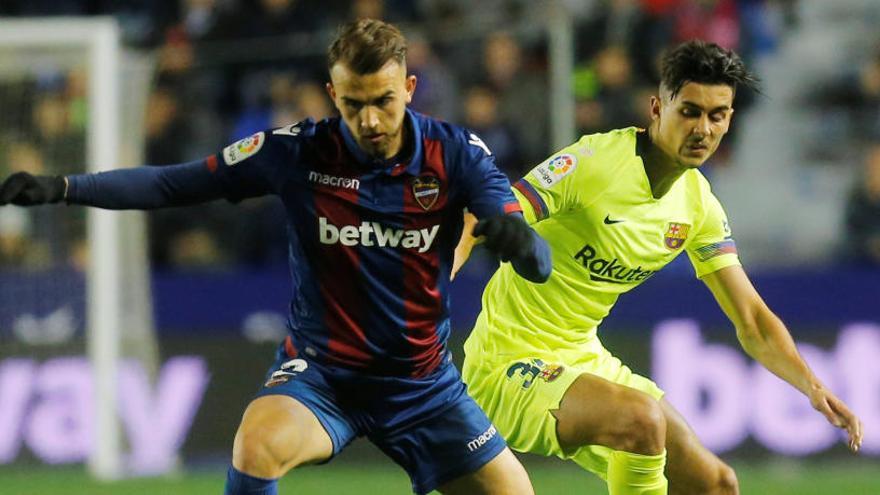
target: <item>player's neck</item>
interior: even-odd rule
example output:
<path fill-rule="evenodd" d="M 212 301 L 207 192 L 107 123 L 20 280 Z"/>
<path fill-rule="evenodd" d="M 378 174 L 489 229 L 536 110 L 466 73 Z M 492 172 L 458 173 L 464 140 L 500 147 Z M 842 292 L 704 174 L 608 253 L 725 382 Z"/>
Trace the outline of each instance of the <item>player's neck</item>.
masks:
<path fill-rule="evenodd" d="M 395 142 L 391 145 L 386 156 L 381 159 L 386 162 L 398 161 L 404 159 L 410 151 L 412 139 L 411 134 L 412 133 L 411 124 L 408 117 L 405 117 L 403 124 Z"/>
<path fill-rule="evenodd" d="M 647 144 L 644 149 L 640 154 L 644 164 L 644 168 L 651 188 L 652 196 L 656 199 L 662 198 L 671 188 L 675 182 L 686 170 L 674 159 L 667 154 L 658 146 L 653 142 L 653 129 L 649 128 L 647 132 Z"/>

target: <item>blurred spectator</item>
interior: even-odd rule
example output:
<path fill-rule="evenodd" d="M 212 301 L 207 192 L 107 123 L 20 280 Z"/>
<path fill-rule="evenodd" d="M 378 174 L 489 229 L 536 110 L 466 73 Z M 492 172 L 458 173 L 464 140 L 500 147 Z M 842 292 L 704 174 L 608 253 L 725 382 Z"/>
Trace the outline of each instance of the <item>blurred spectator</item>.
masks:
<path fill-rule="evenodd" d="M 313 32 L 323 28 L 328 20 L 326 13 L 333 13 L 332 8 L 328 10 L 325 2 L 318 2 L 303 0 L 257 0 L 255 8 L 241 7 L 239 15 L 240 19 L 244 19 L 246 26 L 244 34 L 249 37 L 263 37 L 287 35 L 293 33 Z"/>
<path fill-rule="evenodd" d="M 544 158 L 548 151 L 548 110 L 547 85 L 542 72 L 532 70 L 525 65 L 523 50 L 518 40 L 509 33 L 498 31 L 486 38 L 483 47 L 483 65 L 484 73 L 482 83 L 493 90 L 499 97 L 499 113 L 502 120 L 512 126 L 522 150 L 524 161 L 536 163 Z"/>
<path fill-rule="evenodd" d="M 234 122 L 230 141 L 237 140 L 264 129 L 275 128 L 310 118 L 320 120 L 331 115 L 333 111 L 329 97 L 322 86 L 314 82 L 297 82 L 294 73 L 271 73 L 266 96 L 253 98 L 248 107 Z"/>
<path fill-rule="evenodd" d="M 642 107 L 647 107 L 648 103 L 636 101 L 634 97 L 636 91 L 631 60 L 623 47 L 616 45 L 610 45 L 601 49 L 591 64 L 576 71 L 575 92 L 577 101 L 576 116 L 577 129 L 580 134 L 587 134 L 636 125 L 644 126 L 648 123 L 643 118 L 644 112 Z"/>
<path fill-rule="evenodd" d="M 865 156 L 863 172 L 848 200 L 846 211 L 846 239 L 850 255 L 858 263 L 880 266 L 880 140 L 873 142 L 868 148 Z"/>
<path fill-rule="evenodd" d="M 351 13 L 350 17 L 353 19 L 360 19 L 364 18 L 371 19 L 385 19 L 385 2 L 382 0 L 353 0 L 351 3 Z"/>
<path fill-rule="evenodd" d="M 436 55 L 427 40 L 418 33 L 408 33 L 407 66 L 408 71 L 417 76 L 417 89 L 414 95 L 411 107 L 416 110 L 434 117 L 453 122 L 457 120 L 458 114 L 458 83 L 455 72 L 444 64 Z"/>
<path fill-rule="evenodd" d="M 86 0 L 9 0 L 0 3 L 0 12 L 22 16 L 47 16 L 51 15 L 56 16 L 67 15 L 71 16 L 82 15 L 89 13 L 90 2 Z"/>
<path fill-rule="evenodd" d="M 158 86 L 151 92 L 146 110 L 145 123 L 145 156 L 147 164 L 162 165 L 179 163 L 186 154 L 186 144 L 189 140 L 188 127 L 180 111 L 178 99 L 170 86 Z"/>
<path fill-rule="evenodd" d="M 411 0 L 352 0 L 349 15 L 350 19 L 370 18 L 379 19 L 398 24 L 419 21 L 421 17 L 418 3 Z"/>
<path fill-rule="evenodd" d="M 166 86 L 174 92 L 180 105 L 180 113 L 185 114 L 189 129 L 186 155 L 177 161 L 186 160 L 205 155 L 225 143 L 225 128 L 228 104 L 227 97 L 230 91 L 230 68 L 213 62 L 223 51 L 222 41 L 242 37 L 243 24 L 240 13 L 234 10 L 235 4 L 216 0 L 184 0 L 181 4 L 181 13 L 178 23 L 167 30 L 164 41 L 159 50 L 158 71 L 158 83 Z"/>
<path fill-rule="evenodd" d="M 515 135 L 508 125 L 502 122 L 498 114 L 498 97 L 492 90 L 484 86 L 474 86 L 465 91 L 464 104 L 464 125 L 476 132 L 489 148 L 495 156 L 497 166 L 505 172 L 512 181 L 516 181 L 528 171 L 529 165 L 523 161 Z"/>
<path fill-rule="evenodd" d="M 30 239 L 30 221 L 29 216 L 25 208 L 13 207 L 6 207 L 0 215 L 0 267 L 21 267 L 29 265 L 28 256 L 39 251 L 45 251 L 45 249 L 38 249 Z"/>
<path fill-rule="evenodd" d="M 184 213 L 170 209 L 156 210 L 149 213 L 150 241 L 150 258 L 155 267 L 161 269 L 221 269 L 235 259 L 235 243 L 224 241 L 231 238 L 241 217 L 230 205 L 219 202 L 213 202 L 188 208 Z"/>
<path fill-rule="evenodd" d="M 540 3 L 528 0 L 482 0 L 477 2 L 469 0 L 422 0 L 423 10 L 426 18 L 431 19 L 431 27 L 441 32 L 467 32 L 471 33 L 511 26 L 523 19 L 530 19 L 524 16 L 530 5 Z"/>
<path fill-rule="evenodd" d="M 111 14 L 120 19 L 127 38 L 142 46 L 157 43 L 157 76 L 145 116 L 146 162 L 158 165 L 198 160 L 251 133 L 309 118 L 321 119 L 335 112 L 323 88 L 327 77 L 323 59 L 327 37 L 340 23 L 355 17 L 374 17 L 401 24 L 409 33 L 408 70 L 419 78 L 412 109 L 465 125 L 479 133 L 496 156 L 499 166 L 514 180 L 549 153 L 549 106 L 545 52 L 547 3 L 527 0 L 354 0 L 343 2 L 316 2 L 304 0 L 180 0 L 175 2 L 63 0 L 59 2 L 13 0 L 0 3 L 0 14 L 55 13 Z M 581 134 L 648 123 L 648 99 L 657 84 L 656 61 L 661 50 L 678 41 L 697 36 L 737 50 L 743 55 L 772 48 L 776 41 L 765 10 L 792 6 L 795 0 L 562 0 L 576 23 L 576 71 L 574 75 L 577 128 Z M 151 213 L 153 260 L 166 267 L 228 263 L 265 264 L 285 259 L 284 233 L 272 221 L 280 216 L 277 203 L 263 198 L 232 207 L 220 202 L 177 211 Z M 32 103 L 3 102 L 6 115 L 30 115 L 27 130 L 48 172 L 81 171 L 87 115 L 85 73 L 60 71 L 13 90 Z M 875 127 L 880 132 L 880 53 L 857 73 L 850 75 L 822 98 L 856 118 L 844 137 Z M 26 230 L 19 218 L 0 230 Z M 740 116 L 745 106 L 737 95 L 737 111 Z"/>
<path fill-rule="evenodd" d="M 614 46 L 624 50 L 629 61 L 631 76 L 635 84 L 656 85 L 659 81 L 658 71 L 659 57 L 665 47 L 669 45 L 668 6 L 652 6 L 651 0 L 602 0 L 591 3 L 591 15 L 578 18 L 576 34 L 576 60 L 594 60 L 605 47 Z M 576 73 L 575 77 L 583 77 L 583 73 Z"/>
<path fill-rule="evenodd" d="M 854 145 L 880 135 L 880 42 L 868 59 L 834 80 L 822 85 L 805 96 L 805 104 L 820 108 L 825 116 L 820 123 L 822 139 L 809 149 L 810 154 L 832 158 L 848 158 L 847 153 Z"/>
<path fill-rule="evenodd" d="M 295 101 L 295 92 L 294 87 L 296 76 L 294 72 L 278 71 L 260 71 L 262 72 L 249 74 L 246 81 L 247 85 L 242 87 L 240 91 L 244 109 L 234 120 L 229 141 L 235 141 L 262 130 L 297 121 L 292 115 L 294 111 Z"/>
<path fill-rule="evenodd" d="M 7 139 L 9 140 L 3 146 L 6 152 L 3 170 L 8 174 L 12 174 L 18 172 L 25 172 L 35 175 L 44 175 L 51 172 L 47 168 L 43 154 L 35 143 L 29 142 L 26 138 L 20 137 Z"/>
<path fill-rule="evenodd" d="M 570 3 L 586 4 L 573 7 L 577 25 L 575 50 L 579 58 L 592 58 L 601 47 L 610 44 L 630 46 L 644 16 L 646 15 L 638 0 L 569 0 Z M 589 13 L 584 16 L 583 12 Z"/>
<path fill-rule="evenodd" d="M 234 38 L 242 34 L 239 28 L 241 24 L 240 19 L 234 10 L 227 7 L 226 2 L 222 3 L 217 0 L 181 0 L 181 15 L 177 27 L 191 42 L 207 41 Z"/>
<path fill-rule="evenodd" d="M 37 142 L 37 146 L 45 159 L 47 168 L 55 173 L 66 173 L 82 171 L 85 161 L 85 139 L 82 128 L 76 129 L 72 124 L 72 107 L 60 91 L 38 94 L 32 110 L 32 116 L 34 127 L 34 136 Z"/>
<path fill-rule="evenodd" d="M 305 82 L 297 85 L 293 88 L 294 100 L 294 104 L 291 115 L 287 118 L 281 117 L 277 119 L 273 122 L 273 126 L 278 126 L 288 123 L 300 121 L 310 117 L 316 120 L 320 120 L 329 117 L 334 113 L 334 109 L 328 95 L 325 90 L 320 84 L 313 82 Z"/>
<path fill-rule="evenodd" d="M 880 43 L 878 43 L 873 54 L 846 83 L 842 86 L 844 103 L 847 103 L 855 121 L 852 129 L 857 132 L 859 137 L 863 138 L 880 135 Z"/>
<path fill-rule="evenodd" d="M 50 250 L 51 235 L 59 225 L 51 225 L 49 221 L 53 212 L 46 208 L 29 209 L 7 206 L 0 211 L 0 266 L 31 268 L 46 266 L 52 261 L 52 254 Z M 44 157 L 35 144 L 19 137 L 9 140 L 3 147 L 5 153 L 3 157 L 4 171 L 10 174 L 18 172 L 27 172 L 33 174 L 47 174 Z"/>
<path fill-rule="evenodd" d="M 682 0 L 672 12 L 672 37 L 670 41 L 674 44 L 694 39 L 699 39 L 716 43 L 724 48 L 740 51 L 740 21 L 736 0 Z"/>
<path fill-rule="evenodd" d="M 67 100 L 69 124 L 71 131 L 83 136 L 87 129 L 88 113 L 88 104 L 87 100 L 88 86 L 88 76 L 85 70 L 81 68 L 77 68 L 67 72 L 66 85 L 64 89 L 64 98 Z"/>
<path fill-rule="evenodd" d="M 177 268 L 201 268 L 222 266 L 228 262 L 221 250 L 215 236 L 204 227 L 194 227 L 180 233 L 172 238 L 169 263 Z"/>

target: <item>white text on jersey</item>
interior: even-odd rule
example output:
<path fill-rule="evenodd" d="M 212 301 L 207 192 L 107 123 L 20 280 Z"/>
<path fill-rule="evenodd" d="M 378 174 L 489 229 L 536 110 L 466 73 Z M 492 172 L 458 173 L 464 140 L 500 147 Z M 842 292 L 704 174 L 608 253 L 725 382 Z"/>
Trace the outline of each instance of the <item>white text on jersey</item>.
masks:
<path fill-rule="evenodd" d="M 468 450 L 471 452 L 481 447 L 490 440 L 497 434 L 497 430 L 494 425 L 491 425 L 490 428 L 480 435 L 472 440 L 467 444 Z"/>
<path fill-rule="evenodd" d="M 362 222 L 359 226 L 349 225 L 338 227 L 329 223 L 325 217 L 319 217 L 319 239 L 321 243 L 330 245 L 340 243 L 345 246 L 352 246 L 361 245 L 367 247 L 377 246 L 382 247 L 389 247 L 418 248 L 418 252 L 423 253 L 430 249 L 439 229 L 439 225 L 435 225 L 431 228 L 405 230 L 385 227 L 377 222 Z"/>
<path fill-rule="evenodd" d="M 335 187 L 339 187 L 356 190 L 359 190 L 360 183 L 358 179 L 354 179 L 347 177 L 343 177 L 333 176 L 314 171 L 309 172 L 308 180 L 311 182 L 323 185 L 329 185 Z"/>

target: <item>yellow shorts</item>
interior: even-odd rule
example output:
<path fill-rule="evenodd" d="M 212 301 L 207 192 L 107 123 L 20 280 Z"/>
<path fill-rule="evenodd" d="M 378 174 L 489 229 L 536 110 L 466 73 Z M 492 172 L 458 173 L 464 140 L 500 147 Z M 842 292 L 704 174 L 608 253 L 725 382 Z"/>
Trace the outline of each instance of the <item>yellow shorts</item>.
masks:
<path fill-rule="evenodd" d="M 469 393 L 484 410 L 513 450 L 568 459 L 605 479 L 607 471 L 607 458 L 612 449 L 602 446 L 585 446 L 573 452 L 562 452 L 556 433 L 556 418 L 550 411 L 558 408 L 566 391 L 580 374 L 589 373 L 644 392 L 659 400 L 665 394 L 654 382 L 633 372 L 596 341 L 594 346 L 575 352 L 568 350 L 549 355 L 544 351 L 534 352 L 541 357 L 528 357 L 528 351 L 516 352 L 519 357 L 509 359 L 476 351 L 475 346 L 467 346 L 462 375 Z"/>

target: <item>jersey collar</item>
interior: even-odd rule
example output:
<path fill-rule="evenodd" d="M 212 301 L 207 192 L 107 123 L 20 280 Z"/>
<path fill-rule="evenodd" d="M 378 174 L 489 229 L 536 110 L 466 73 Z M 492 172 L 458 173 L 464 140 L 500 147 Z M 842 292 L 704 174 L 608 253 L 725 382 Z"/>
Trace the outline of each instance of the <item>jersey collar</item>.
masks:
<path fill-rule="evenodd" d="M 636 141 L 635 154 L 638 156 L 643 158 L 647 153 L 651 145 L 650 137 L 646 129 L 637 128 L 636 135 L 635 133 Z"/>
<path fill-rule="evenodd" d="M 360 148 L 343 119 L 339 118 L 339 126 L 346 148 L 358 163 L 378 172 L 393 176 L 405 174 L 417 176 L 421 169 L 423 150 L 422 132 L 418 116 L 408 108 L 405 111 L 406 126 L 408 124 L 411 131 L 409 135 L 410 142 L 405 144 L 402 148 L 411 150 L 407 157 L 398 155 L 389 159 L 382 160 L 371 157 Z"/>

